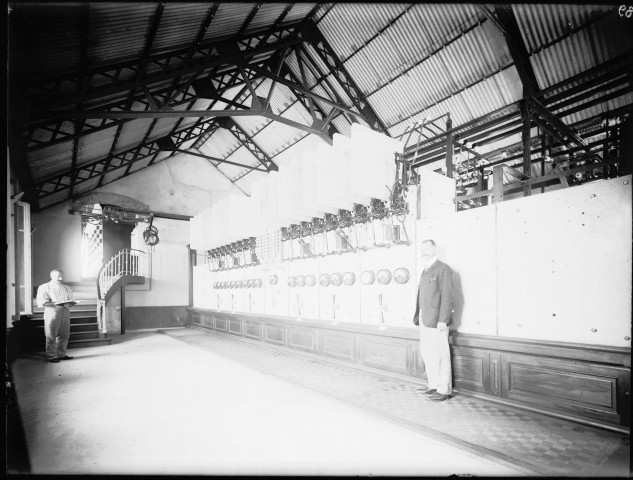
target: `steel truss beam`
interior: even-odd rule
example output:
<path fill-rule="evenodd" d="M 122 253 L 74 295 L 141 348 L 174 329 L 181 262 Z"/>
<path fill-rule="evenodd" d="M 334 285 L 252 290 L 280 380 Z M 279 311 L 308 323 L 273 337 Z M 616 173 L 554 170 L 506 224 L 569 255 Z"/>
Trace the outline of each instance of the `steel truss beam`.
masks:
<path fill-rule="evenodd" d="M 351 100 L 360 115 L 366 119 L 372 128 L 388 135 L 387 128 L 377 115 L 362 92 L 345 69 L 342 63 L 329 44 L 321 34 L 315 24 L 311 21 L 305 21 L 301 23 L 301 28 L 304 39 L 311 44 L 320 58 L 327 66 Z"/>
<path fill-rule="evenodd" d="M 136 80 L 139 81 L 143 78 L 149 57 L 164 9 L 164 4 L 160 3 L 157 8 L 149 30 L 141 60 L 141 65 L 138 71 Z M 120 123 L 117 128 L 115 135 L 108 154 L 107 158 L 111 158 L 112 155 L 116 150 L 118 143 L 124 124 Z M 146 86 L 142 84 L 142 89 L 151 105 L 156 108 L 155 102 Z M 126 104 L 126 108 L 130 109 L 134 102 L 135 89 L 131 89 Z M 101 187 L 105 176 L 101 176 L 98 183 L 97 188 Z M 153 129 L 155 122 L 153 122 L 148 133 Z M 105 167 L 106 171 L 110 163 L 107 162 Z M 69 195 L 72 199 L 72 187 Z M 75 139 L 75 143 L 78 143 L 79 139 Z"/>
<path fill-rule="evenodd" d="M 560 111 L 564 107 L 578 103 L 585 98 L 592 97 L 599 93 L 611 90 L 618 86 L 623 87 L 596 100 L 601 103 L 630 91 L 633 81 L 623 70 L 629 62 L 633 60 L 633 54 L 627 53 L 613 59 L 605 63 L 538 92 L 535 97 L 545 105 L 558 112 L 558 116 L 564 116 L 588 107 L 583 106 L 575 107 L 571 110 Z M 510 131 L 501 134 L 499 138 L 505 137 L 521 131 L 520 120 L 516 121 L 519 110 L 519 102 L 507 106 L 459 126 L 453 127 L 452 133 L 461 137 L 480 141 L 472 136 L 479 132 L 486 131 L 496 125 L 507 124 L 502 128 L 511 128 L 518 125 L 518 130 Z M 416 166 L 426 165 L 444 157 L 446 131 L 429 139 L 423 145 L 406 148 L 402 156 Z M 437 152 L 438 158 L 434 158 L 436 154 L 432 152 Z"/>
<path fill-rule="evenodd" d="M 489 11 L 485 5 L 479 5 L 480 10 L 495 24 L 504 35 L 514 63 L 523 85 L 523 96 L 528 97 L 533 95 L 540 90 L 539 88 L 534 71 L 531 65 L 528 51 L 522 38 L 519 26 L 510 4 L 494 4 L 494 15 Z"/>
<path fill-rule="evenodd" d="M 241 141 L 243 147 L 247 149 L 259 162 L 265 168 L 267 172 L 274 171 L 278 171 L 278 167 L 272 160 L 253 140 L 235 121 L 228 117 L 222 126 L 231 132 L 237 139 Z"/>
<path fill-rule="evenodd" d="M 124 151 L 113 153 L 106 158 L 78 166 L 75 183 L 79 184 L 122 168 L 127 168 L 126 172 L 116 180 L 128 175 L 131 167 L 136 162 L 151 156 L 153 157 L 146 167 L 152 165 L 157 158 L 161 151 L 156 145 L 156 141 L 148 139 L 150 128 L 141 144 Z M 174 128 L 171 135 L 175 144 L 179 146 L 189 141 L 204 136 L 208 136 L 219 127 L 215 118 L 201 118 L 194 125 L 190 125 L 177 132 L 179 122 Z M 34 187 L 38 198 L 42 199 L 69 188 L 70 184 L 70 177 L 69 172 L 64 172 L 39 182 Z M 223 85 L 223 91 L 235 86 L 228 82 Z M 238 77 L 233 77 L 236 84 Z"/>
<path fill-rule="evenodd" d="M 226 41 L 213 43 L 196 47 L 189 63 L 185 60 L 190 57 L 189 47 L 175 51 L 149 56 L 147 63 L 148 76 L 141 82 L 136 80 L 140 67 L 139 60 L 128 61 L 102 67 L 90 67 L 87 72 L 88 81 L 86 94 L 81 95 L 80 81 L 75 74 L 51 77 L 23 82 L 21 94 L 38 106 L 38 110 L 46 111 L 55 108 L 67 107 L 81 102 L 88 103 L 117 95 L 124 95 L 131 90 L 144 85 L 151 91 L 150 86 L 160 87 L 170 80 L 188 75 L 202 75 L 223 64 L 234 63 L 240 58 L 251 59 L 274 51 L 283 46 L 291 46 L 302 41 L 296 24 L 278 28 L 273 32 L 258 33 L 237 40 L 240 49 L 228 57 L 220 53 Z M 262 44 L 261 39 L 274 37 L 276 42 Z M 71 93 L 61 93 L 62 84 Z"/>

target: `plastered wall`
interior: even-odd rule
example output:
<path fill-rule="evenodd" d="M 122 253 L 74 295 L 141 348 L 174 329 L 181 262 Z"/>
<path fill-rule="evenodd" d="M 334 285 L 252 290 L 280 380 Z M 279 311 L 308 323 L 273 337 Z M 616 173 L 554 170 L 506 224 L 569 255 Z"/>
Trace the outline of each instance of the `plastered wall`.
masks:
<path fill-rule="evenodd" d="M 189 223 L 184 221 L 154 218 L 153 224 L 158 230 L 159 242 L 151 252 L 151 282 L 149 290 L 135 290 L 130 286 L 126 291 L 125 299 L 126 307 L 145 306 L 170 306 L 187 305 L 189 301 L 189 284 L 188 263 Z M 148 226 L 144 224 L 138 226 L 135 232 L 132 248 L 137 248 L 149 252 L 149 248 L 142 243 L 142 233 Z"/>
<path fill-rule="evenodd" d="M 32 250 L 33 286 L 35 287 L 50 280 L 49 274 L 52 268 L 61 268 L 64 272 L 64 282 L 81 282 L 81 216 L 69 214 L 70 204 L 65 203 L 55 207 L 51 208 L 39 213 L 32 214 Z"/>

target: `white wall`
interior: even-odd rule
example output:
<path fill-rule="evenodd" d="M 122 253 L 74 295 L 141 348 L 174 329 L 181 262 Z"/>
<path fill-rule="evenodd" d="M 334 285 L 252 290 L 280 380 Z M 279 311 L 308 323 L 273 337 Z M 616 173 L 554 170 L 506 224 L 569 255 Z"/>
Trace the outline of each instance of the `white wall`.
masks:
<path fill-rule="evenodd" d="M 12 328 L 12 316 L 16 313 L 15 292 L 15 245 L 14 236 L 13 207 L 11 200 L 10 167 L 10 161 L 6 162 L 7 173 L 6 180 L 7 184 L 6 197 L 6 233 L 7 237 L 6 262 L 7 271 L 6 280 L 6 328 Z M 7 158 L 8 160 L 9 150 L 7 146 Z"/>
<path fill-rule="evenodd" d="M 32 226 L 34 230 L 32 235 L 33 269 L 33 285 L 37 286 L 50 280 L 49 275 L 51 269 L 60 267 L 64 272 L 64 282 L 81 282 L 81 218 L 79 214 L 69 215 L 70 203 L 65 203 L 60 205 L 32 215 Z"/>
<path fill-rule="evenodd" d="M 148 205 L 151 211 L 188 215 L 194 215 L 210 206 L 219 198 L 229 192 L 245 195 L 233 185 L 212 165 L 206 159 L 184 154 L 179 154 L 155 165 L 109 184 L 96 190 L 100 192 L 110 192 L 130 196 Z"/>
<path fill-rule="evenodd" d="M 127 288 L 125 298 L 126 307 L 149 306 L 180 306 L 189 304 L 189 288 L 188 255 L 187 245 L 189 241 L 189 222 L 183 221 L 154 218 L 153 224 L 158 230 L 159 242 L 151 253 L 151 287 L 149 291 L 141 290 L 131 290 L 132 286 Z M 148 225 L 140 225 L 137 231 L 143 231 Z M 140 248 L 149 252 L 148 246 L 144 246 Z"/>
<path fill-rule="evenodd" d="M 520 338 L 624 347 L 630 347 L 631 325 L 631 175 L 531 196 L 420 221 L 418 228 L 419 237 L 432 237 L 438 243 L 440 256 L 454 269 L 460 279 L 463 309 L 458 316 L 458 329 L 462 332 Z"/>

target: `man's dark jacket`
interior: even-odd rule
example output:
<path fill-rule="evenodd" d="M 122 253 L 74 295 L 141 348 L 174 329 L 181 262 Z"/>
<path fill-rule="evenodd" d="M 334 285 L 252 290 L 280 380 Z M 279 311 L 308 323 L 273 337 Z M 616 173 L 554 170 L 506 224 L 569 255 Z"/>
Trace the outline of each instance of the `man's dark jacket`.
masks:
<path fill-rule="evenodd" d="M 422 274 L 420 280 L 415 314 L 413 320 L 415 325 L 419 324 L 420 315 L 424 326 L 432 328 L 436 328 L 439 322 L 450 324 L 453 307 L 454 299 L 452 276 L 452 269 L 446 264 L 438 260 Z"/>

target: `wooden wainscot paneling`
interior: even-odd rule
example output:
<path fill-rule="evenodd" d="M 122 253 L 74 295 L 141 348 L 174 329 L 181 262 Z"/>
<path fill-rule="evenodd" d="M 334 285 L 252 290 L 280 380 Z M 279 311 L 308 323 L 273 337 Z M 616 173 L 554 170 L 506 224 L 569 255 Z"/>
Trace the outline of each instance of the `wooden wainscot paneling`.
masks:
<path fill-rule="evenodd" d="M 245 336 L 249 338 L 258 340 L 262 341 L 262 324 L 258 322 L 255 322 L 247 320 L 245 323 Z"/>
<path fill-rule="evenodd" d="M 454 347 L 452 349 L 452 368 L 455 388 L 484 393 L 490 393 L 489 356 L 489 352 L 475 349 L 469 349 Z"/>
<path fill-rule="evenodd" d="M 361 344 L 360 357 L 362 364 L 368 367 L 400 374 L 407 375 L 407 354 L 408 348 L 406 343 L 397 339 L 372 337 L 364 337 Z"/>
<path fill-rule="evenodd" d="M 321 355 L 351 362 L 353 363 L 355 358 L 356 343 L 355 338 L 353 335 L 337 332 L 321 331 L 319 334 L 319 344 L 318 353 Z"/>
<path fill-rule="evenodd" d="M 213 316 L 205 314 L 203 314 L 202 317 L 202 325 L 209 328 L 213 328 L 214 327 L 213 322 Z"/>
<path fill-rule="evenodd" d="M 192 319 L 192 323 L 195 325 L 202 325 L 201 316 L 202 315 L 198 313 L 190 312 L 190 315 Z"/>
<path fill-rule="evenodd" d="M 606 421 L 619 424 L 619 415 L 617 410 L 618 380 L 626 375 L 623 367 L 604 366 L 554 359 L 505 354 L 502 358 L 503 381 L 502 386 L 504 398 L 553 411 Z"/>
<path fill-rule="evenodd" d="M 269 343 L 280 345 L 285 345 L 285 328 L 280 325 L 275 325 L 267 324 L 264 326 L 265 330 L 265 341 Z"/>
<path fill-rule="evenodd" d="M 238 335 L 242 336 L 242 320 L 238 318 L 229 318 L 228 323 L 228 332 L 231 334 Z"/>
<path fill-rule="evenodd" d="M 288 329 L 288 346 L 297 349 L 313 353 L 316 353 L 316 333 L 314 329 L 291 326 Z"/>
<path fill-rule="evenodd" d="M 227 320 L 228 319 L 223 316 L 214 315 L 214 329 L 219 331 L 223 331 L 226 332 L 227 330 Z"/>

